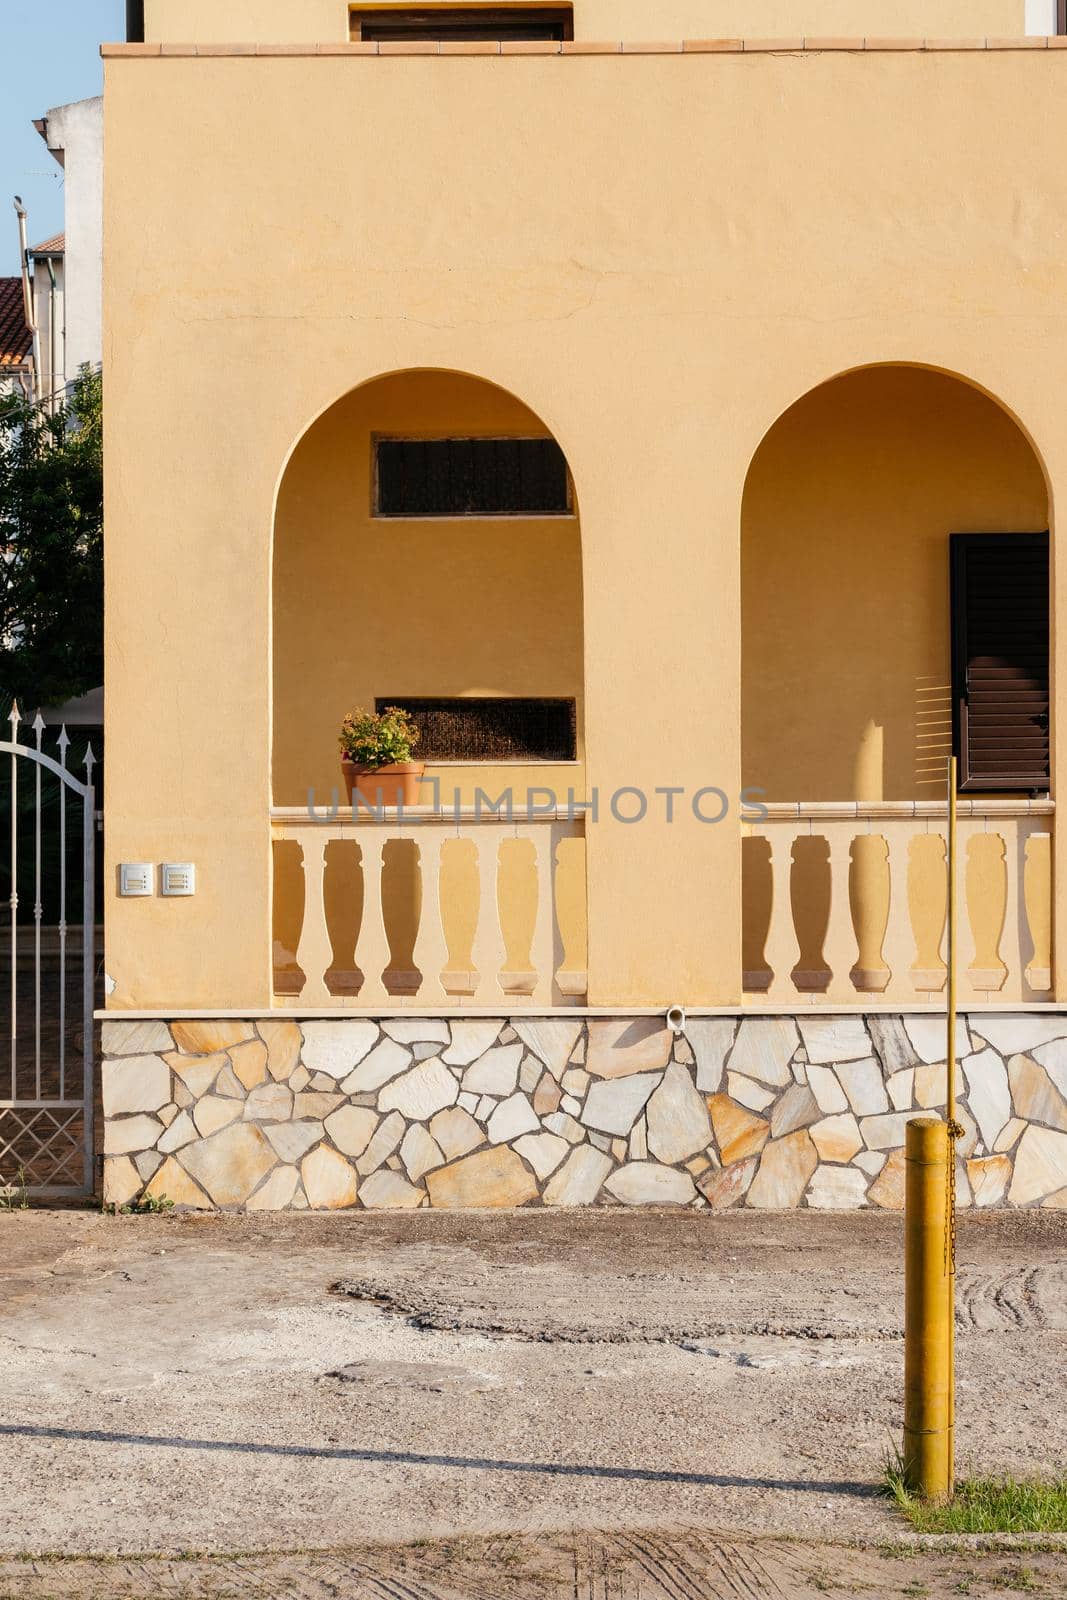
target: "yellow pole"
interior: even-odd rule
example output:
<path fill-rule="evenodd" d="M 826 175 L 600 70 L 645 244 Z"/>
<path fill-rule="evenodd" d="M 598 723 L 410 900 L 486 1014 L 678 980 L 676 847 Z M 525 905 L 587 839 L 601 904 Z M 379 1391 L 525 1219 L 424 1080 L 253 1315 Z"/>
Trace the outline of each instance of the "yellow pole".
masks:
<path fill-rule="evenodd" d="M 948 1494 L 954 1492 L 955 1358 L 955 1229 L 956 1139 L 958 1130 L 956 1112 L 957 920 L 957 757 L 953 754 L 948 760 L 948 807 L 947 830 L 948 861 L 947 946 L 947 967 L 946 1114 L 948 1138 L 946 1183 L 948 1212 L 947 1265 L 949 1310 L 947 1332 L 949 1379 Z"/>
<path fill-rule="evenodd" d="M 926 1499 L 946 1499 L 951 1493 L 952 1373 L 951 1366 L 951 1298 L 948 1265 L 948 1183 L 950 1141 L 947 1123 L 937 1118 L 911 1119 L 906 1126 L 905 1246 L 905 1367 L 904 1478 L 910 1491 Z"/>

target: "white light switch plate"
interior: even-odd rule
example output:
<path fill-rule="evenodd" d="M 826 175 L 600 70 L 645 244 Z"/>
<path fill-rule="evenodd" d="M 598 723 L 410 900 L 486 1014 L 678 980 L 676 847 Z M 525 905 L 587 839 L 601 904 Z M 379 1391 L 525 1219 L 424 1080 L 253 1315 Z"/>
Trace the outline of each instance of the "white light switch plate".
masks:
<path fill-rule="evenodd" d="M 196 891 L 196 871 L 194 863 L 163 863 L 161 867 L 161 882 L 162 894 L 167 897 L 193 896 Z"/>
<path fill-rule="evenodd" d="M 142 897 L 151 896 L 154 891 L 154 865 L 150 863 L 121 863 L 119 869 L 119 892 L 121 897 Z"/>

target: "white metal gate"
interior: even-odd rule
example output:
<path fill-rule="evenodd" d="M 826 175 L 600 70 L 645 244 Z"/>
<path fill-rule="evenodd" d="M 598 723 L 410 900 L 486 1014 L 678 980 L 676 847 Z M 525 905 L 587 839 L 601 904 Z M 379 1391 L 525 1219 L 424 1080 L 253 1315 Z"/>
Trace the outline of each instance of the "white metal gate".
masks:
<path fill-rule="evenodd" d="M 20 714 L 16 704 L 10 714 L 11 738 L 0 742 L 0 758 L 9 757 L 10 789 L 9 924 L 7 934 L 7 985 L 0 967 L 0 1191 L 10 1204 L 12 1195 L 36 1198 L 87 1196 L 93 1192 L 95 799 L 92 773 L 97 759 L 87 745 L 84 783 L 67 768 L 68 734 L 62 727 L 57 740 L 58 760 L 42 750 L 45 725 L 39 712 L 32 725 L 34 745 L 19 742 Z M 19 913 L 32 887 L 32 921 Z M 5 1039 L 1 1022 L 6 1011 L 8 1035 Z M 71 907 L 81 915 L 67 916 Z"/>

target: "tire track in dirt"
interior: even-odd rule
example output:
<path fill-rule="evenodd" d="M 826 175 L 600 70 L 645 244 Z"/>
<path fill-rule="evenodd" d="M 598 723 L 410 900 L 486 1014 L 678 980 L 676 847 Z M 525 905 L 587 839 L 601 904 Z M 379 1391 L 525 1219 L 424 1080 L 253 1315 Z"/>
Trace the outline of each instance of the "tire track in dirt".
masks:
<path fill-rule="evenodd" d="M 1025 1567 L 1027 1591 L 1051 1599 L 1062 1594 L 1063 1550 L 996 1555 L 973 1551 L 918 1550 L 902 1554 L 873 1548 L 710 1535 L 703 1532 L 638 1531 L 580 1535 L 510 1536 L 353 1550 L 209 1557 L 0 1562 L 0 1600 L 281 1600 L 477 1600 L 815 1600 L 828 1592 L 888 1594 L 919 1593 L 936 1600 L 963 1593 L 992 1593 L 1017 1588 L 1020 1566 Z"/>
<path fill-rule="evenodd" d="M 492 1274 L 441 1273 L 439 1261 L 434 1281 L 423 1280 L 391 1263 L 388 1269 L 334 1282 L 332 1292 L 405 1319 L 411 1327 L 426 1331 L 488 1334 L 530 1342 L 629 1344 L 690 1342 L 741 1335 L 816 1340 L 896 1340 L 903 1337 L 903 1273 L 888 1271 L 854 1273 L 849 1284 L 782 1277 L 769 1301 L 767 1286 L 724 1274 L 678 1275 L 666 1307 L 660 1280 L 644 1283 L 639 1275 L 603 1275 L 577 1300 L 572 1285 L 537 1281 L 521 1268 L 497 1267 Z M 1067 1330 L 1067 1261 L 1055 1260 L 1037 1266 L 1028 1263 L 997 1274 L 962 1264 L 957 1274 L 957 1326 L 964 1332 Z"/>
<path fill-rule="evenodd" d="M 1004 1274 L 991 1274 L 968 1267 L 961 1267 L 957 1275 L 957 1327 L 964 1332 L 1067 1330 L 1067 1263 L 1054 1261 L 1040 1266 L 1022 1265 Z"/>

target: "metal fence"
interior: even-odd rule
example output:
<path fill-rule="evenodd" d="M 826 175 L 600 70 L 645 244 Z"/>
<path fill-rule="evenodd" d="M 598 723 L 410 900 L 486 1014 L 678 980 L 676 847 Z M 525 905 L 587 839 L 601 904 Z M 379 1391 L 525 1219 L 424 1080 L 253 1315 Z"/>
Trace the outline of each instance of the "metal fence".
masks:
<path fill-rule="evenodd" d="M 0 1169 L 0 1194 L 9 1204 L 13 1196 L 49 1198 L 85 1196 L 93 1192 L 93 1154 L 95 954 L 95 755 L 90 743 L 85 750 L 83 782 L 67 767 L 70 738 L 63 726 L 56 741 L 58 757 L 44 751 L 45 724 L 39 712 L 32 724 L 33 744 L 20 741 L 21 714 L 16 704 L 9 715 L 11 739 L 0 742 L 0 770 L 8 757 L 9 781 L 0 791 L 8 806 L 9 850 L 7 868 L 9 923 L 0 935 Z"/>

